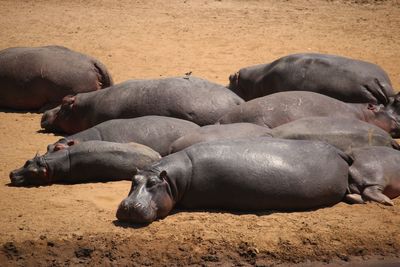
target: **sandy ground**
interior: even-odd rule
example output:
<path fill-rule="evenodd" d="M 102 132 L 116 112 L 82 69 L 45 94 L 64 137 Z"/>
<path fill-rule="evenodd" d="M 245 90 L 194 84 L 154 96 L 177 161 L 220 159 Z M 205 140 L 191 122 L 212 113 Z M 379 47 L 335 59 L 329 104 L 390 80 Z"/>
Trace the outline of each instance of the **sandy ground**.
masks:
<path fill-rule="evenodd" d="M 40 133 L 40 114 L 2 111 L 0 115 L 0 260 L 0 266 L 60 266 L 69 265 L 134 266 L 191 265 L 213 266 L 291 264 L 344 264 L 362 262 L 366 260 L 388 261 L 387 265 L 400 263 L 400 199 L 395 200 L 396 207 L 386 207 L 375 204 L 352 206 L 342 203 L 335 206 L 314 211 L 289 213 L 271 212 L 252 214 L 215 211 L 179 211 L 146 227 L 119 225 L 115 220 L 116 207 L 129 191 L 129 181 L 72 185 L 57 185 L 35 188 L 14 188 L 8 186 L 8 173 L 21 165 L 38 151 L 43 154 L 47 144 L 58 140 L 57 135 Z M 213 81 L 226 84 L 229 74 L 244 66 L 267 62 L 290 53 L 311 51 L 344 55 L 377 63 L 388 72 L 395 87 L 400 89 L 400 1 L 357 0 L 351 1 L 297 0 L 277 1 L 273 0 L 255 1 L 224 0 L 138 1 L 0 1 L 0 49 L 15 46 L 63 45 L 98 58 L 108 66 L 117 83 L 130 78 L 152 78 L 181 75 L 189 71 Z"/>

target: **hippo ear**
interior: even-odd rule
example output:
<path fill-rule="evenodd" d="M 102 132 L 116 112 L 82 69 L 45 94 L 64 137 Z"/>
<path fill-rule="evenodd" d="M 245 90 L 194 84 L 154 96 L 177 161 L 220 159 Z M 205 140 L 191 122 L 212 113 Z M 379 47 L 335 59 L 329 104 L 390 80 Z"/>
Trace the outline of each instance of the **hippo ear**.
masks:
<path fill-rule="evenodd" d="M 381 106 L 379 105 L 377 105 L 370 103 L 369 102 L 367 108 L 372 111 L 375 112 L 379 112 L 381 110 Z"/>
<path fill-rule="evenodd" d="M 66 96 L 65 96 L 62 101 L 62 105 L 63 107 L 67 107 L 71 109 L 72 109 L 76 99 L 76 96 L 70 95 Z"/>
<path fill-rule="evenodd" d="M 68 140 L 67 144 L 68 146 L 72 146 L 76 144 L 76 141 L 74 140 Z"/>
<path fill-rule="evenodd" d="M 164 169 L 159 175 L 160 179 L 165 180 L 167 179 L 167 173 Z"/>

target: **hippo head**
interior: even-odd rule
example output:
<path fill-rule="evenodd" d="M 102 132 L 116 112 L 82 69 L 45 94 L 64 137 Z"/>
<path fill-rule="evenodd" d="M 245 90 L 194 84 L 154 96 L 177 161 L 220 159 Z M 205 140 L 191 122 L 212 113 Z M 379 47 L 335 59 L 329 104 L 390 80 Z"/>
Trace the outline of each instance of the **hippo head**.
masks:
<path fill-rule="evenodd" d="M 70 95 L 63 98 L 61 105 L 53 109 L 46 111 L 43 115 L 41 119 L 41 127 L 47 131 L 56 132 L 74 133 L 80 130 L 75 131 L 74 129 L 76 124 L 74 121 L 73 117 L 74 111 L 74 106 L 76 98 L 75 96 Z"/>
<path fill-rule="evenodd" d="M 390 133 L 392 137 L 396 138 L 400 138 L 400 128 L 399 117 L 390 109 L 381 105 L 368 104 L 368 110 L 369 110 L 373 113 L 373 117 L 368 122 L 372 123 L 381 128 Z"/>
<path fill-rule="evenodd" d="M 42 156 L 37 155 L 32 159 L 25 162 L 24 166 L 11 172 L 9 176 L 10 176 L 11 184 L 15 186 L 34 185 L 40 185 L 49 184 L 51 181 L 48 170 L 47 164 Z"/>
<path fill-rule="evenodd" d="M 121 222 L 138 223 L 149 223 L 157 219 L 166 217 L 175 204 L 171 193 L 171 189 L 168 182 L 167 172 L 163 171 L 158 174 L 148 171 L 143 172 L 139 171 L 134 177 L 133 176 L 131 189 L 127 197 L 120 204 L 117 211 L 116 216 Z"/>

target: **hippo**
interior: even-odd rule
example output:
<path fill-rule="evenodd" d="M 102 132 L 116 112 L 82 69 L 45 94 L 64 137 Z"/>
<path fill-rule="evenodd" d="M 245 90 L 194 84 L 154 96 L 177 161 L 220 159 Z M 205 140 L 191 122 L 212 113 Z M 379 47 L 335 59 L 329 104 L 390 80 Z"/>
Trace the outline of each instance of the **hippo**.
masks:
<path fill-rule="evenodd" d="M 302 91 L 291 91 L 287 92 L 282 92 L 258 98 L 244 103 L 234 108 L 229 112 L 220 118 L 219 123 L 226 124 L 241 122 L 248 122 L 271 128 L 302 118 L 316 116 L 355 118 L 377 126 L 390 133 L 392 137 L 400 137 L 400 126 L 395 114 L 381 105 L 376 105 L 369 103 L 346 103 L 328 96 L 312 92 Z"/>
<path fill-rule="evenodd" d="M 157 219 L 166 217 L 175 206 L 187 209 L 218 209 L 244 211 L 267 210 L 308 210 L 333 205 L 341 201 L 345 195 L 348 183 L 348 163 L 349 157 L 341 151 L 324 142 L 303 140 L 286 140 L 267 137 L 244 139 L 220 140 L 195 144 L 185 149 L 162 158 L 137 173 L 132 180 L 132 186 L 128 196 L 119 205 L 116 216 L 121 222 L 138 223 L 149 223 Z"/>
<path fill-rule="evenodd" d="M 268 136 L 272 136 L 269 128 L 250 123 L 232 123 L 234 124 L 216 125 L 211 125 L 205 126 L 198 128 L 175 140 L 171 145 L 168 152 L 173 153 L 182 150 L 196 143 L 202 142 L 206 142 L 214 140 L 232 139 L 252 137 Z"/>
<path fill-rule="evenodd" d="M 397 149 L 400 149 L 399 144 L 384 130 L 376 126 L 354 118 L 332 117 L 307 117 L 288 123 L 284 124 L 275 128 L 271 131 L 272 135 L 277 138 L 304 140 L 317 140 L 324 141 L 340 149 L 346 153 L 350 153 L 355 148 L 359 148 L 369 146 L 385 146 Z"/>
<path fill-rule="evenodd" d="M 136 173 L 137 168 L 142 168 L 161 158 L 159 154 L 150 148 L 141 144 L 131 143 L 125 143 L 125 144 L 101 141 L 88 141 L 70 147 L 65 149 L 46 154 L 42 156 L 37 155 L 32 159 L 27 161 L 24 166 L 11 172 L 10 175 L 11 184 L 15 186 L 27 186 L 32 185 L 36 186 L 57 183 L 74 183 L 94 181 L 110 181 L 126 179 L 131 179 L 132 175 Z"/>
<path fill-rule="evenodd" d="M 162 156 L 169 154 L 169 148 L 170 144 L 180 137 L 200 127 L 196 124 L 186 120 L 160 116 L 145 116 L 141 117 L 128 119 L 118 119 L 106 121 L 83 131 L 59 140 L 55 143 L 48 146 L 47 151 L 51 152 L 55 150 L 59 150 L 81 142 L 92 140 L 98 140 L 122 143 L 133 142 L 145 145 L 155 150 Z"/>
<path fill-rule="evenodd" d="M 366 201 L 374 201 L 386 205 L 394 205 L 393 200 L 390 200 L 400 196 L 400 168 L 399 164 L 400 160 L 400 152 L 387 147 L 380 147 L 372 146 L 352 150 L 350 156 L 354 162 L 349 169 L 349 194 L 346 195 L 346 200 L 351 203 L 363 203 Z"/>
<path fill-rule="evenodd" d="M 241 98 L 222 86 L 197 77 L 187 76 L 150 80 L 130 80 L 100 91 L 79 94 L 65 97 L 61 105 L 44 113 L 41 122 L 41 127 L 49 131 L 61 131 L 70 134 L 84 130 L 102 122 L 113 119 L 132 118 L 150 115 L 155 115 L 178 118 L 191 121 L 201 126 L 215 123 L 220 117 L 233 107 L 244 102 Z"/>
<path fill-rule="evenodd" d="M 311 53 L 304 53 L 302 54 L 293 54 L 278 59 L 270 63 L 257 65 L 243 68 L 229 77 L 230 83 L 228 87 L 246 101 L 259 97 L 283 91 L 309 91 L 326 95 L 346 102 L 359 103 L 387 104 L 390 97 L 394 95 L 394 90 L 387 74 L 382 68 L 372 63 L 334 55 Z"/>
<path fill-rule="evenodd" d="M 34 110 L 41 109 L 42 111 L 56 106 L 60 104 L 62 99 L 67 95 L 93 91 L 108 87 L 113 85 L 113 80 L 108 70 L 101 62 L 94 58 L 74 51 L 62 46 L 46 46 L 42 47 L 16 47 L 10 48 L 0 51 L 0 107 L 13 109 Z"/>

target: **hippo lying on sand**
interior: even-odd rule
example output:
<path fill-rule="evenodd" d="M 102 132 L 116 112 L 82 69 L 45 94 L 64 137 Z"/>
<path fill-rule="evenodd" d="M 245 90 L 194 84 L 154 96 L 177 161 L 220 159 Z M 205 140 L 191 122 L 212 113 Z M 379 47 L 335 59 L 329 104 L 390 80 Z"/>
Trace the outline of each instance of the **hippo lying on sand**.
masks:
<path fill-rule="evenodd" d="M 180 137 L 200 127 L 197 125 L 189 121 L 173 118 L 158 116 L 144 116 L 139 118 L 127 119 L 117 119 L 104 122 L 76 134 L 61 139 L 54 144 L 48 146 L 48 152 L 59 150 L 78 143 L 91 140 L 100 140 L 121 143 L 133 142 L 145 145 L 155 150 L 163 156 L 168 154 L 170 144 Z"/>
<path fill-rule="evenodd" d="M 269 128 L 250 123 L 233 123 L 235 124 L 215 125 L 203 126 L 192 131 L 181 137 L 172 143 L 169 150 L 171 154 L 181 150 L 182 150 L 196 143 L 202 142 L 206 142 L 216 140 L 230 139 L 245 138 L 267 136 L 271 136 L 271 131 Z"/>
<path fill-rule="evenodd" d="M 240 69 L 237 73 L 230 76 L 230 81 L 229 88 L 234 92 L 247 101 L 259 97 L 283 91 L 310 91 L 326 95 L 346 102 L 361 103 L 387 104 L 390 98 L 394 93 L 390 80 L 387 74 L 383 69 L 376 65 L 368 62 L 332 55 L 309 53 L 305 54 L 295 54 L 286 56 L 276 60 L 271 63 L 253 66 Z"/>
<path fill-rule="evenodd" d="M 342 152 L 327 143 L 315 141 L 284 140 L 265 137 L 250 139 L 222 140 L 204 143 L 198 143 L 183 150 L 165 157 L 144 169 L 134 176 L 131 189 L 127 198 L 120 203 L 116 216 L 121 221 L 137 223 L 147 223 L 168 215 L 175 206 L 192 209 L 197 208 L 211 208 L 237 210 L 307 210 L 335 204 L 342 200 L 346 192 L 348 181 L 348 157 Z"/>
<path fill-rule="evenodd" d="M 338 148 L 347 153 L 351 152 L 355 148 L 359 148 L 369 146 L 384 146 L 391 147 L 396 149 L 400 148 L 399 144 L 384 130 L 376 126 L 354 118 L 332 117 L 307 117 L 288 123 L 282 125 L 277 127 L 272 130 L 272 135 L 277 138 L 304 140 L 315 140 L 324 141 Z"/>
<path fill-rule="evenodd" d="M 350 174 L 349 187 L 351 194 L 346 195 L 346 200 L 352 203 L 364 203 L 364 201 L 373 201 L 387 205 L 393 205 L 392 199 L 400 196 L 400 152 L 386 147 L 367 147 L 354 150 L 350 156 L 353 158 L 354 162 L 349 170 Z"/>
<path fill-rule="evenodd" d="M 59 105 L 64 96 L 79 93 L 93 91 L 111 86 L 113 83 L 111 76 L 105 66 L 96 59 L 61 46 L 46 46 L 44 47 L 20 47 L 10 48 L 0 51 L 0 107 L 4 108 L 21 109 L 41 109 L 51 108 Z"/>
<path fill-rule="evenodd" d="M 11 172 L 10 175 L 11 183 L 16 186 L 37 185 L 43 185 L 55 183 L 74 183 L 92 181 L 107 181 L 129 179 L 135 174 L 138 168 L 140 169 L 161 158 L 159 154 L 146 146 L 134 143 L 130 143 L 124 144 L 100 141 L 87 141 L 62 150 L 40 156 L 35 156 L 32 160 L 28 160 L 24 166 Z"/>
<path fill-rule="evenodd" d="M 400 137 L 400 125 L 395 116 L 391 110 L 387 110 L 381 105 L 347 103 L 318 93 L 299 91 L 300 92 L 292 91 L 278 93 L 258 98 L 242 104 L 234 108 L 218 121 L 222 124 L 227 124 L 241 122 L 248 122 L 271 128 L 274 128 L 278 126 L 301 118 L 315 116 L 336 117 L 355 118 L 375 125 L 390 133 L 392 137 Z"/>
<path fill-rule="evenodd" d="M 104 121 L 120 118 L 132 118 L 150 115 L 155 115 L 178 118 L 194 122 L 199 125 L 214 124 L 219 118 L 233 107 L 244 102 L 241 98 L 222 86 L 202 79 L 190 76 L 152 80 L 131 80 L 100 91 L 80 94 L 73 96 L 65 97 L 62 105 L 52 110 L 47 111 L 42 117 L 41 126 L 50 131 L 62 131 L 68 133 L 75 133 L 91 127 Z"/>

